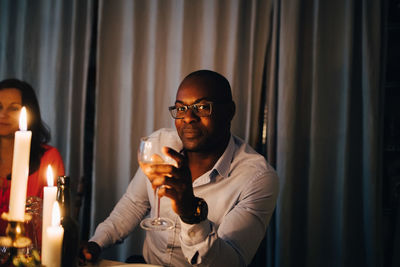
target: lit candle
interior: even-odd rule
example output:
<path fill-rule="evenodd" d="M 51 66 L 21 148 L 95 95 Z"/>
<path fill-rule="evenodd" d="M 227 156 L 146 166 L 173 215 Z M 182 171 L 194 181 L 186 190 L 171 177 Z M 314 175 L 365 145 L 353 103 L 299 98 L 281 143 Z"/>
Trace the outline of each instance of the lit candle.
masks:
<path fill-rule="evenodd" d="M 10 192 L 9 213 L 9 217 L 11 221 L 24 221 L 25 207 L 29 169 L 30 146 L 31 142 L 32 132 L 27 130 L 27 116 L 25 107 L 22 108 L 19 120 L 19 125 L 20 131 L 15 132 L 14 146 L 12 168 L 12 179 Z"/>
<path fill-rule="evenodd" d="M 61 263 L 62 244 L 64 232 L 64 230 L 60 224 L 60 211 L 59 206 L 56 200 L 53 204 L 52 213 L 52 221 L 51 226 L 47 227 L 46 232 L 46 240 L 47 244 L 44 250 L 42 250 L 42 265 L 52 267 L 59 267 Z"/>
<path fill-rule="evenodd" d="M 48 165 L 47 172 L 47 182 L 48 186 L 44 187 L 43 190 L 44 190 L 43 195 L 43 209 L 42 232 L 42 252 L 45 251 L 48 244 L 47 240 L 46 229 L 51 225 L 52 219 L 52 212 L 53 204 L 56 200 L 57 188 L 54 184 L 54 177 L 52 169 L 50 165 Z"/>

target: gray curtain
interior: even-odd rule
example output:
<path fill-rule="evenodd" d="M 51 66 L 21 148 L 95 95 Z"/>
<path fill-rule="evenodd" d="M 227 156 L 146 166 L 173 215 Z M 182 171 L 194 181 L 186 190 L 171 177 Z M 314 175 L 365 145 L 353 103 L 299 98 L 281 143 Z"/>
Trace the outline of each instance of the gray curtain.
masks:
<path fill-rule="evenodd" d="M 382 266 L 381 214 L 381 129 L 382 95 L 380 89 L 381 1 L 354 1 L 283 0 L 275 1 L 271 18 L 272 32 L 267 54 L 264 126 L 261 130 L 262 149 L 276 166 L 281 183 L 281 190 L 268 244 L 269 266 Z"/>
<path fill-rule="evenodd" d="M 39 102 L 43 119 L 50 128 L 52 136 L 51 145 L 58 148 L 63 158 L 66 169 L 66 174 L 71 176 L 74 189 L 79 178 L 83 173 L 83 137 L 85 104 L 87 76 L 91 30 L 92 0 L 81 1 L 77 0 L 63 1 L 44 0 L 40 1 L 18 0 L 0 0 L 0 80 L 7 78 L 16 78 L 24 80 L 32 85 L 36 92 Z"/>
<path fill-rule="evenodd" d="M 121 1 L 100 1 L 99 14 L 98 65 L 94 172 L 95 176 L 92 217 L 93 226 L 104 219 L 121 195 L 137 167 L 135 154 L 138 138 L 159 127 L 174 126 L 165 109 L 173 101 L 176 87 L 185 74 L 200 68 L 212 68 L 227 76 L 233 86 L 234 97 L 238 104 L 238 112 L 232 130 L 254 145 L 259 132 L 262 148 L 270 162 L 276 166 L 280 178 L 281 190 L 274 219 L 269 228 L 268 243 L 255 262 L 256 266 L 378 266 L 382 264 L 380 155 L 381 95 L 379 90 L 380 58 L 380 1 L 355 0 L 321 1 L 316 0 L 230 1 Z M 56 1 L 0 0 L 0 79 L 16 77 L 31 83 L 37 91 L 44 119 L 52 129 L 52 144 L 59 148 L 66 163 L 67 173 L 74 177 L 82 175 L 84 109 L 91 22 L 93 1 Z M 111 256 L 124 260 L 126 256 L 139 250 L 135 241 L 129 241 Z M 263 124 L 258 128 L 258 111 L 262 92 L 264 96 Z M 261 79 L 264 67 L 266 91 L 261 92 Z"/>

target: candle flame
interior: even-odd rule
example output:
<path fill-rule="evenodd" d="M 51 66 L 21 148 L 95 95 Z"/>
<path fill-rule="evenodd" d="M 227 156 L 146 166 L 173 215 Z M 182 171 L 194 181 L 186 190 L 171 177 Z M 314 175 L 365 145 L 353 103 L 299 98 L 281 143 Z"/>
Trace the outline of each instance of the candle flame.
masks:
<path fill-rule="evenodd" d="M 26 108 L 24 107 L 22 107 L 19 120 L 19 127 L 21 131 L 26 131 L 27 129 L 27 115 Z"/>
<path fill-rule="evenodd" d="M 52 213 L 52 221 L 51 225 L 54 226 L 59 226 L 60 224 L 60 210 L 59 205 L 57 201 L 56 200 L 53 204 Z"/>
<path fill-rule="evenodd" d="M 47 172 L 47 180 L 48 186 L 53 187 L 54 185 L 54 177 L 53 172 L 51 166 L 52 165 L 48 165 Z"/>

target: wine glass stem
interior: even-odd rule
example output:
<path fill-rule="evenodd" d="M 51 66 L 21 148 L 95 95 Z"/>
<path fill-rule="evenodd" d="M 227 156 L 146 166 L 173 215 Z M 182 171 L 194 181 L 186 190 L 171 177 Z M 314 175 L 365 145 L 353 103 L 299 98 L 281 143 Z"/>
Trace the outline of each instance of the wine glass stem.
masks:
<path fill-rule="evenodd" d="M 157 219 L 160 218 L 160 199 L 158 195 L 158 192 L 160 187 L 157 187 L 155 193 L 154 202 L 155 200 L 155 206 L 156 214 L 155 218 Z"/>

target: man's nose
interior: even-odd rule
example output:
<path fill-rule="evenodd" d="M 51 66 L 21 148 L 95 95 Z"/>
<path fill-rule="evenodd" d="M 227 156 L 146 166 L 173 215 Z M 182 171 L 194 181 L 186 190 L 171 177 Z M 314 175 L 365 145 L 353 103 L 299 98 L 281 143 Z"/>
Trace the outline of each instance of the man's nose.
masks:
<path fill-rule="evenodd" d="M 197 121 L 199 118 L 194 111 L 193 108 L 188 108 L 185 114 L 183 119 L 185 123 L 190 123 L 194 121 Z"/>

